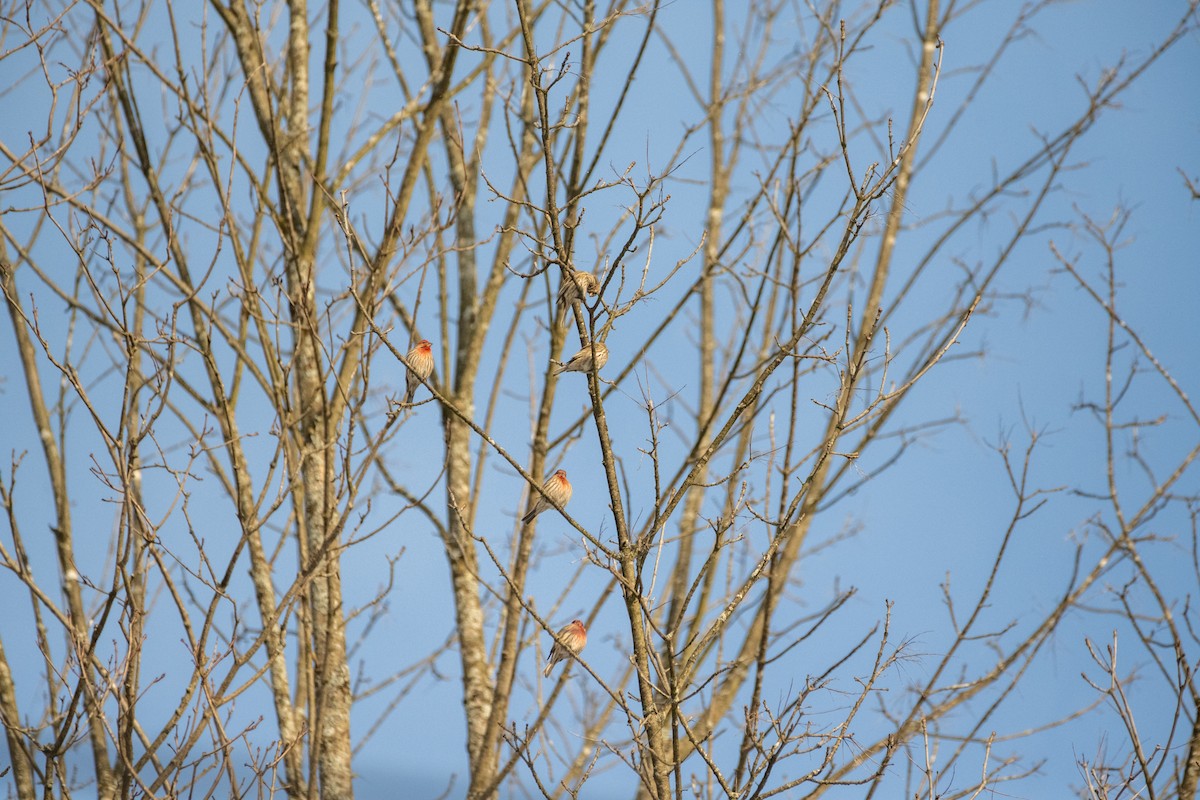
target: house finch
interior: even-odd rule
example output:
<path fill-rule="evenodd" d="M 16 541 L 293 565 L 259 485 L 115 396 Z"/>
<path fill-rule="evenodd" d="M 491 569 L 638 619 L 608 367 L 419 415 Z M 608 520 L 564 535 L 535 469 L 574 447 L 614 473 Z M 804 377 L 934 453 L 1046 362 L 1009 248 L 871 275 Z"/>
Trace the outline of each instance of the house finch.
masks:
<path fill-rule="evenodd" d="M 544 482 L 542 488 L 544 494 L 539 494 L 532 509 L 522 518 L 522 523 L 527 523 L 543 511 L 554 507 L 551 500 L 560 507 L 565 507 L 572 495 L 572 486 L 568 480 L 565 470 L 560 469 Z"/>
<path fill-rule="evenodd" d="M 427 340 L 422 340 L 406 354 L 407 367 L 405 404 L 411 404 L 416 390 L 423 380 L 427 380 L 432 373 L 434 364 L 432 354 L 431 343 Z"/>
<path fill-rule="evenodd" d="M 591 370 L 593 362 L 591 344 L 585 346 L 575 354 L 565 363 L 555 362 L 560 364 L 553 374 L 557 375 L 567 371 L 587 372 Z M 598 342 L 595 345 L 595 365 L 597 370 L 603 367 L 608 359 L 608 349 L 604 343 Z"/>
<path fill-rule="evenodd" d="M 556 633 L 556 640 L 549 654 L 548 661 L 543 674 L 547 678 L 555 664 L 573 655 L 577 655 L 587 644 L 587 631 L 581 620 L 575 619 Z"/>
<path fill-rule="evenodd" d="M 557 315 L 565 319 L 571 305 L 577 300 L 582 300 L 585 292 L 589 295 L 597 295 L 601 286 L 595 276 L 590 273 L 579 270 L 570 270 L 570 278 L 564 278 L 560 285 L 557 298 Z"/>

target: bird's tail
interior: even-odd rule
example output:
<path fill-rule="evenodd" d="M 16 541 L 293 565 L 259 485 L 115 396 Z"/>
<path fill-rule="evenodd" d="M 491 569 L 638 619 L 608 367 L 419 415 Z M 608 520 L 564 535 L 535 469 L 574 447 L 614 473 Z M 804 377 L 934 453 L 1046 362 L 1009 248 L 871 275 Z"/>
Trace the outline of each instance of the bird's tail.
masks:
<path fill-rule="evenodd" d="M 537 510 L 535 505 L 535 508 L 530 510 L 522 519 L 522 522 L 526 524 L 530 522 L 536 515 Z"/>

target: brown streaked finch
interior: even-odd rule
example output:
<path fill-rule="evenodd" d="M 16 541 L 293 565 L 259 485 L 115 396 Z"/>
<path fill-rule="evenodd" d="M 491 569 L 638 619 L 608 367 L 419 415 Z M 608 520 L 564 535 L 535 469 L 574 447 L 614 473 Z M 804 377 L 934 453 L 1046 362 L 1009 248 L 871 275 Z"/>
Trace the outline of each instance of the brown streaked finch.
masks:
<path fill-rule="evenodd" d="M 434 365 L 431 344 L 428 340 L 422 340 L 406 354 L 407 367 L 405 404 L 412 404 L 416 389 L 420 386 L 422 381 L 427 380 L 432 373 Z"/>
<path fill-rule="evenodd" d="M 568 371 L 589 372 L 592 367 L 593 358 L 591 344 L 585 346 L 571 357 L 567 362 L 560 364 L 553 374 L 557 375 Z M 604 343 L 598 341 L 595 345 L 595 366 L 597 371 L 606 364 L 609 356 L 608 349 Z"/>
<path fill-rule="evenodd" d="M 587 644 L 587 630 L 580 620 L 576 619 L 561 629 L 556 635 L 556 640 L 549 654 L 548 661 L 543 673 L 544 677 L 548 677 L 553 667 L 559 662 L 565 660 L 574 655 L 578 655 Z"/>
<path fill-rule="evenodd" d="M 534 505 L 522 519 L 522 523 L 528 523 L 545 510 L 554 508 L 554 502 L 562 509 L 569 501 L 572 494 L 572 487 L 569 481 L 565 470 L 559 469 L 542 484 L 542 494 L 537 495 Z"/>
<path fill-rule="evenodd" d="M 596 277 L 590 273 L 580 270 L 570 270 L 570 278 L 564 278 L 561 282 L 557 297 L 557 315 L 565 320 L 571 305 L 577 300 L 582 300 L 585 292 L 588 296 L 598 294 L 600 286 Z"/>

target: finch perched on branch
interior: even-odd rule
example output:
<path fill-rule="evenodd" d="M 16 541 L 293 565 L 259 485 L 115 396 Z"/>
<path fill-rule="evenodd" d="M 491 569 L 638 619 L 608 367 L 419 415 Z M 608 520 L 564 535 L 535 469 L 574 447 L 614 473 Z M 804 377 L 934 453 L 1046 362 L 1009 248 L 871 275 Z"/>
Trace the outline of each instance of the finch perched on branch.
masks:
<path fill-rule="evenodd" d="M 561 508 L 569 502 L 572 494 L 572 486 L 568 480 L 565 470 L 559 469 L 542 484 L 543 494 L 538 494 L 534 505 L 522 519 L 522 523 L 527 523 L 543 511 L 554 508 L 551 499 Z"/>
<path fill-rule="evenodd" d="M 407 366 L 406 386 L 407 390 L 404 403 L 411 404 L 416 390 L 423 380 L 427 380 L 431 374 L 434 366 L 431 344 L 428 340 L 422 340 L 406 354 Z"/>
<path fill-rule="evenodd" d="M 580 270 L 571 270 L 569 279 L 565 277 L 560 285 L 557 297 L 557 315 L 565 320 L 571 305 L 577 300 L 582 300 L 585 292 L 588 296 L 598 294 L 600 286 L 596 277 L 590 273 Z"/>
<path fill-rule="evenodd" d="M 592 369 L 592 350 L 590 344 L 585 346 L 575 354 L 565 363 L 555 362 L 560 364 L 553 374 L 557 375 L 567 371 L 588 372 Z M 595 345 L 595 365 L 598 372 L 607 362 L 609 353 L 605 344 L 598 341 Z"/>
<path fill-rule="evenodd" d="M 548 677 L 552 669 L 557 663 L 581 652 L 587 644 L 587 630 L 580 620 L 576 619 L 556 633 L 556 640 L 550 652 L 547 665 L 544 670 L 544 677 Z"/>

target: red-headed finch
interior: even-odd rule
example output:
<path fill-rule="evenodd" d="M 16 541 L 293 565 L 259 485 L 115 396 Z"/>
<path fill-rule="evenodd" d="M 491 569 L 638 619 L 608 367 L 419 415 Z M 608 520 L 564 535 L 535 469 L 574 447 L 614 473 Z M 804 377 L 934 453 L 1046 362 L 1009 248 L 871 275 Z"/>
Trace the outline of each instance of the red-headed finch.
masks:
<path fill-rule="evenodd" d="M 590 273 L 580 270 L 571 270 L 569 279 L 563 279 L 557 295 L 557 315 L 566 318 L 570 307 L 576 300 L 582 300 L 585 293 L 590 296 L 598 294 L 600 286 L 596 277 Z"/>
<path fill-rule="evenodd" d="M 587 373 L 591 370 L 593 361 L 591 344 L 585 346 L 571 357 L 567 362 L 561 364 L 555 371 L 555 375 L 570 371 Z M 609 353 L 605 344 L 598 341 L 595 345 L 595 365 L 598 372 L 607 362 Z"/>
<path fill-rule="evenodd" d="M 536 496 L 535 504 L 522 519 L 522 523 L 527 523 L 543 511 L 554 508 L 551 499 L 561 507 L 565 507 L 572 495 L 572 486 L 568 480 L 565 470 L 560 469 L 547 479 L 542 485 L 543 493 Z"/>
<path fill-rule="evenodd" d="M 431 343 L 427 340 L 422 340 L 407 353 L 406 358 L 408 364 L 406 380 L 406 386 L 407 390 L 404 402 L 408 405 L 412 403 L 416 390 L 423 380 L 427 380 L 431 374 L 434 366 Z"/>
<path fill-rule="evenodd" d="M 556 633 L 556 640 L 549 654 L 548 661 L 543 674 L 548 677 L 552 669 L 557 663 L 581 652 L 587 644 L 587 631 L 581 620 L 575 619 Z"/>

